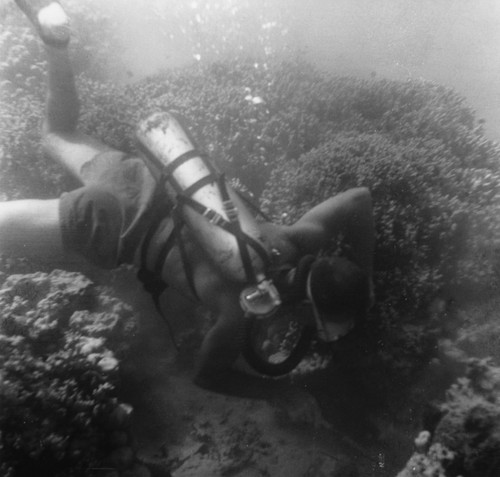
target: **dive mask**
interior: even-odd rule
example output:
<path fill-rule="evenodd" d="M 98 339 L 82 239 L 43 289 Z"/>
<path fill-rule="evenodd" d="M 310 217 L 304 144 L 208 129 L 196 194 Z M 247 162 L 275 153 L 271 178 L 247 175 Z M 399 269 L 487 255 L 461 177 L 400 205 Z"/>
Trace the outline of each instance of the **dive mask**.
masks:
<path fill-rule="evenodd" d="M 321 341 L 329 343 L 336 341 L 350 332 L 354 327 L 354 320 L 351 318 L 341 321 L 332 321 L 331 316 L 320 312 L 317 308 L 312 295 L 310 285 L 310 276 L 307 280 L 306 290 L 307 296 L 311 304 L 315 321 L 316 329 L 318 337 Z"/>

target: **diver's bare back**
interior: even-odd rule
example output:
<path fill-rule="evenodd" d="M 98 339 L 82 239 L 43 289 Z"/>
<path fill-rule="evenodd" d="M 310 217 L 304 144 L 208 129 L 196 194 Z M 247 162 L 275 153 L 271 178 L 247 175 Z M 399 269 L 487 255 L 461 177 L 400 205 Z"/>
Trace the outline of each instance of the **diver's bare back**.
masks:
<path fill-rule="evenodd" d="M 219 266 L 213 263 L 204 251 L 197 243 L 190 229 L 183 229 L 182 239 L 189 265 L 192 269 L 193 281 L 197 296 L 195 297 L 189 283 L 179 246 L 174 247 L 165 262 L 163 269 L 163 278 L 172 287 L 190 299 L 198 298 L 205 304 L 209 306 L 214 303 L 214 297 L 222 292 L 226 296 L 232 293 L 237 298 L 244 284 L 235 282 L 227 278 L 222 274 Z M 260 233 L 259 238 L 268 251 L 274 267 L 278 268 L 282 266 L 295 264 L 299 257 L 299 249 L 294 243 L 295 232 L 293 226 L 286 226 L 265 222 L 259 224 Z M 170 223 L 173 219 L 167 219 Z M 169 224 L 165 227 L 169 229 Z"/>

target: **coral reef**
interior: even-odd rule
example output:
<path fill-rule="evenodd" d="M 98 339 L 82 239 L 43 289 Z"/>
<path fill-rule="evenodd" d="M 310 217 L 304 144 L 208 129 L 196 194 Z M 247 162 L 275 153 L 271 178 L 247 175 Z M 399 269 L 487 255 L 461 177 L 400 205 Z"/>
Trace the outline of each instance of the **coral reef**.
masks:
<path fill-rule="evenodd" d="M 437 405 L 438 417 L 434 423 L 430 423 L 430 430 L 422 432 L 415 442 L 417 450 L 398 477 L 492 477 L 500 475 L 500 368 L 492 364 L 489 359 L 468 358 L 465 354 L 455 353 L 456 359 L 461 360 L 466 367 L 465 376 L 458 379 L 447 391 L 445 401 Z"/>
<path fill-rule="evenodd" d="M 93 468 L 108 466 L 122 470 L 132 464 L 134 457 L 128 427 L 132 410 L 130 406 L 119 401 L 116 390 L 119 374 L 119 359 L 126 355 L 136 325 L 135 316 L 127 305 L 112 297 L 107 290 L 94 286 L 92 282 L 80 274 L 56 270 L 48 274 L 39 272 L 25 275 L 2 275 L 0 291 L 0 410 L 0 451 L 3 475 L 15 477 L 32 475 L 49 476 L 88 475 Z"/>
<path fill-rule="evenodd" d="M 500 368 L 489 364 L 488 360 L 470 359 L 467 363 L 466 376 L 453 385 L 448 392 L 446 400 L 441 407 L 443 414 L 433 434 L 433 440 L 445 446 L 454 453 L 454 458 L 450 464 L 449 475 L 460 475 L 476 477 L 492 477 L 500 474 Z"/>
<path fill-rule="evenodd" d="M 439 444 L 432 444 L 426 451 L 422 449 L 415 453 L 410 459 L 405 468 L 396 477 L 447 477 L 445 468 L 454 457 L 453 453 Z M 415 440 L 418 441 L 420 436 Z"/>
<path fill-rule="evenodd" d="M 473 163 L 452 154 L 436 141 L 425 138 L 414 138 L 408 143 L 395 140 L 387 135 L 348 132 L 336 134 L 332 139 L 295 161 L 280 162 L 274 170 L 264 195 L 269 211 L 275 216 L 286 214 L 287 222 L 293 221 L 316 203 L 350 187 L 365 186 L 372 192 L 377 236 L 375 259 L 375 281 L 377 292 L 377 305 L 388 316 L 395 309 L 398 315 L 426 306 L 445 285 L 449 289 L 456 287 L 480 288 L 497 281 L 496 261 L 492 260 L 499 231 L 499 223 L 493 217 L 500 182 L 496 166 L 474 167 Z"/>
<path fill-rule="evenodd" d="M 463 373 L 468 353 L 498 356 L 498 327 L 491 318 L 457 332 L 457 314 L 431 308 L 463 294 L 498 289 L 500 270 L 498 253 L 500 184 L 499 147 L 484 136 L 482 125 L 460 95 L 444 86 L 422 82 L 327 77 L 301 60 L 269 56 L 265 64 L 250 57 L 199 63 L 181 70 L 167 72 L 125 86 L 109 81 L 109 18 L 99 17 L 77 0 L 67 0 L 78 32 L 72 46 L 82 103 L 81 130 L 119 149 L 134 153 L 134 132 L 138 119 L 158 110 L 177 110 L 188 118 L 201 146 L 237 181 L 254 192 L 267 212 L 276 220 L 287 224 L 320 201 L 353 186 L 366 186 L 372 191 L 378 239 L 374 267 L 377 304 L 364 327 L 328 349 L 317 347 L 317 360 L 328 362 L 321 371 L 321 399 L 335 402 L 349 425 L 365 410 L 394 408 L 407 398 L 430 362 L 447 368 L 446 386 Z M 60 291 L 54 284 L 62 272 L 53 275 L 36 274 L 26 278 L 3 276 L 1 332 L 2 396 L 11 411 L 0 410 L 2 429 L 2 456 L 42 472 L 52 465 L 72 467 L 72 433 L 97 431 L 100 417 L 120 404 L 114 398 L 118 357 L 126 351 L 127 320 L 113 310 L 113 298 L 107 305 L 81 276 L 65 275 Z M 40 146 L 45 67 L 43 51 L 30 28 L 17 12 L 7 17 L 0 36 L 0 47 L 7 52 L 0 66 L 2 85 L 0 172 L 1 198 L 55 197 L 75 184 L 43 156 Z M 487 476 L 486 457 L 495 450 L 497 385 L 479 385 L 474 373 L 455 385 L 441 409 L 444 413 L 429 442 L 430 448 L 421 449 L 411 465 L 422 475 L 447 475 L 458 467 L 466 475 Z M 113 440 L 124 448 L 113 453 L 112 468 L 135 460 L 119 429 Z M 95 441 L 79 458 L 75 473 L 100 457 Z M 442 353 L 444 336 L 451 341 L 447 353 Z M 84 425 L 98 403 L 104 407 Z"/>

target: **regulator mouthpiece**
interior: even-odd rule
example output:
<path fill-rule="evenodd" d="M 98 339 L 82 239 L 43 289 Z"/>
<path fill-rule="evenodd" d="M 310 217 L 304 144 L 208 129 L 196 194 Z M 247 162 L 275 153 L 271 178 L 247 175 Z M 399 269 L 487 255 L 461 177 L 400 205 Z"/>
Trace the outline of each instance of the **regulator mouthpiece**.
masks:
<path fill-rule="evenodd" d="M 272 281 L 266 279 L 253 286 L 248 287 L 243 290 L 240 295 L 240 305 L 247 316 L 254 316 L 258 318 L 265 318 L 273 314 L 281 304 L 281 300 L 278 292 Z"/>

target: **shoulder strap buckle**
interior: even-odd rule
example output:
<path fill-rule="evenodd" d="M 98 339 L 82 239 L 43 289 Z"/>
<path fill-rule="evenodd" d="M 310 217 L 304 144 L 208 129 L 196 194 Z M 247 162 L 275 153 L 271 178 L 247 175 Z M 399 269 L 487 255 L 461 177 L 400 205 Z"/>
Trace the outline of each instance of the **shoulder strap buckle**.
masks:
<path fill-rule="evenodd" d="M 214 225 L 221 226 L 221 224 L 226 221 L 225 220 L 219 213 L 214 210 L 206 207 L 202 214 L 203 217 L 207 219 L 210 223 Z"/>

